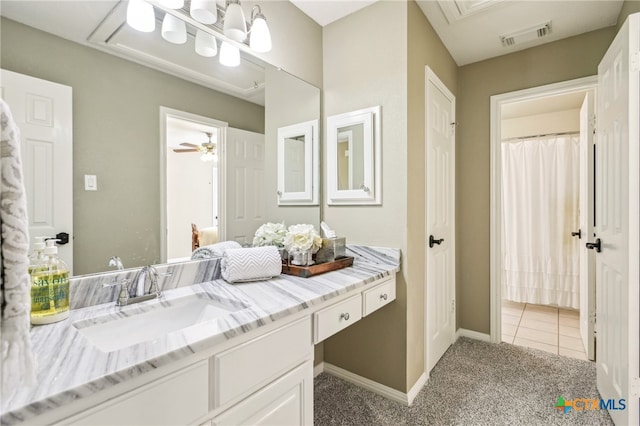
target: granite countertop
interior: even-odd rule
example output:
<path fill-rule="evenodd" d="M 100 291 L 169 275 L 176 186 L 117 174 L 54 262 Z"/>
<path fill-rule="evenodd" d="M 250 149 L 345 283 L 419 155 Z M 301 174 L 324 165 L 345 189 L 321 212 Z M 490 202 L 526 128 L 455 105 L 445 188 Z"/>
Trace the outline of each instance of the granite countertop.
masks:
<path fill-rule="evenodd" d="M 346 254 L 355 257 L 354 266 L 308 278 L 283 275 L 269 280 L 232 285 L 223 280 L 215 280 L 165 291 L 159 300 L 119 308 L 113 302 L 72 310 L 68 319 L 61 322 L 32 328 L 31 337 L 36 364 L 36 385 L 23 387 L 7 397 L 2 398 L 0 425 L 17 424 L 50 410 L 64 405 L 203 350 L 214 347 L 218 344 L 371 283 L 399 271 L 400 251 L 395 249 L 359 246 L 348 246 Z M 203 322 L 153 340 L 110 352 L 103 352 L 91 343 L 81 334 L 76 326 L 106 316 L 120 317 L 142 312 L 159 303 L 167 305 L 186 296 L 213 300 L 221 306 L 227 306 L 235 310 L 223 317 Z"/>

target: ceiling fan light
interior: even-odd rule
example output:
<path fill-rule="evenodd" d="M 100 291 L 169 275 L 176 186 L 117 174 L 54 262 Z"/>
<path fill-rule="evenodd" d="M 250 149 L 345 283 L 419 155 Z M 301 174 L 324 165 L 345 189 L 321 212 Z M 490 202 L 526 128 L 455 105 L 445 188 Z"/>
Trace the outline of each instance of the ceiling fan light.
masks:
<path fill-rule="evenodd" d="M 205 57 L 213 57 L 218 53 L 217 44 L 216 40 L 214 36 L 201 30 L 197 30 L 195 40 L 195 50 L 198 55 Z"/>
<path fill-rule="evenodd" d="M 155 29 L 155 17 L 154 10 L 152 5 L 143 0 L 129 0 L 127 7 L 127 12 L 126 21 L 128 25 L 137 30 L 143 32 L 153 32 Z"/>
<path fill-rule="evenodd" d="M 217 161 L 217 155 L 214 153 L 210 151 L 206 151 L 208 152 L 203 153 L 200 158 L 202 162 Z"/>
<path fill-rule="evenodd" d="M 253 51 L 261 53 L 269 52 L 272 47 L 270 32 L 265 17 L 260 14 L 255 17 L 251 26 L 250 37 L 250 47 Z"/>
<path fill-rule="evenodd" d="M 223 31 L 225 36 L 237 42 L 242 42 L 246 39 L 247 33 L 245 18 L 242 8 L 239 3 L 235 2 L 228 5 L 225 13 Z"/>
<path fill-rule="evenodd" d="M 239 66 L 241 61 L 239 49 L 231 44 L 223 40 L 220 50 L 220 55 L 219 60 L 221 64 L 226 66 L 233 67 Z"/>
<path fill-rule="evenodd" d="M 184 0 L 159 0 L 159 3 L 163 6 L 172 9 L 181 9 L 184 5 Z"/>
<path fill-rule="evenodd" d="M 162 28 L 162 37 L 167 41 L 176 44 L 183 44 L 186 42 L 187 38 L 186 26 L 185 22 L 168 13 L 167 13 L 163 19 Z"/>
<path fill-rule="evenodd" d="M 213 0 L 192 0 L 191 3 L 190 15 L 196 20 L 204 24 L 213 24 L 217 22 L 217 11 L 216 2 Z"/>

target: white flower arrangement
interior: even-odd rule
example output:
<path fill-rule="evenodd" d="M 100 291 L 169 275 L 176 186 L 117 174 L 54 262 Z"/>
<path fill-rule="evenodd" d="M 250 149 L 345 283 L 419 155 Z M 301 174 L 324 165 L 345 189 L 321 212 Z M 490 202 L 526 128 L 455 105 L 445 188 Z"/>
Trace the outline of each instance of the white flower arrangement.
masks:
<path fill-rule="evenodd" d="M 253 241 L 253 247 L 266 246 L 275 246 L 281 248 L 284 244 L 285 237 L 287 234 L 287 229 L 283 223 L 268 223 L 261 225 L 255 233 Z"/>
<path fill-rule="evenodd" d="M 284 240 L 284 246 L 289 253 L 301 253 L 309 251 L 312 253 L 316 253 L 322 246 L 322 239 L 312 224 L 297 224 L 289 227 Z"/>

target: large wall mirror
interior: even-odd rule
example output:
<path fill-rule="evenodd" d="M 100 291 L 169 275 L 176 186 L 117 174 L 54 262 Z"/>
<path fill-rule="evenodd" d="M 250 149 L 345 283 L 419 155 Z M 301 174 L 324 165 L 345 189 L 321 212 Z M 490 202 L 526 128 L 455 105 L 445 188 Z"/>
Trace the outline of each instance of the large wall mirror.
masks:
<path fill-rule="evenodd" d="M 187 44 L 175 46 L 160 39 L 161 15 L 157 16 L 155 33 L 131 32 L 124 23 L 126 3 L 115 1 L 24 1 L 2 4 L 0 61 L 4 69 L 73 87 L 73 262 L 75 275 L 111 270 L 108 262 L 112 256 L 119 256 L 126 268 L 164 262 L 163 239 L 161 178 L 166 162 L 160 152 L 174 153 L 174 147 L 162 146 L 160 108 L 164 107 L 219 121 L 238 131 L 237 141 L 243 140 L 244 132 L 263 136 L 263 147 L 252 148 L 263 160 L 263 168 L 253 165 L 256 175 L 244 175 L 242 163 L 227 168 L 219 189 L 235 195 L 227 204 L 236 207 L 234 215 L 252 217 L 254 228 L 264 221 L 283 221 L 287 224 L 320 222 L 319 206 L 279 206 L 277 194 L 277 129 L 288 124 L 320 119 L 320 89 L 243 51 L 239 67 L 220 67 L 216 58 L 203 58 L 193 54 L 196 32 L 189 28 Z M 244 194 L 226 187 L 230 173 L 239 181 L 249 177 L 262 188 L 254 194 Z M 188 131 L 179 128 L 179 142 L 204 147 L 217 139 L 207 137 L 208 129 L 192 130 L 197 139 L 187 139 Z M 239 154 L 247 146 L 227 138 L 226 154 Z M 97 176 L 97 191 L 85 191 L 84 175 Z M 196 205 L 181 201 L 176 203 L 186 218 Z M 179 184 L 196 192 L 199 179 Z M 177 154 L 181 163 L 191 156 L 199 162 L 200 154 Z M 191 228 L 187 226 L 184 231 L 189 254 Z M 255 204 L 262 205 L 258 220 L 250 207 Z M 249 243 L 253 232 L 247 228 L 244 237 Z M 214 174 L 205 170 L 201 173 L 214 181 Z M 205 227 L 204 219 L 190 219 Z M 228 211 L 219 211 L 217 215 L 228 215 Z M 211 191 L 206 186 L 200 191 Z"/>
<path fill-rule="evenodd" d="M 381 171 L 380 106 L 363 109 L 331 116 L 327 120 L 327 192 L 329 205 L 381 205 Z"/>

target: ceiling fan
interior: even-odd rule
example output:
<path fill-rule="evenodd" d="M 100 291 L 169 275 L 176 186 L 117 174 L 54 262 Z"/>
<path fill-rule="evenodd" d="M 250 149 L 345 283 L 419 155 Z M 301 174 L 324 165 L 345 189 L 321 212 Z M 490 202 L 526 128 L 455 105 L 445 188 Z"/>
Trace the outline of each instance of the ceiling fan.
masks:
<path fill-rule="evenodd" d="M 216 146 L 211 140 L 213 134 L 209 132 L 205 132 L 208 138 L 208 142 L 205 142 L 199 145 L 194 144 L 185 142 L 179 144 L 182 146 L 190 147 L 188 148 L 174 148 L 173 151 L 177 153 L 194 152 L 198 152 L 202 153 L 201 160 L 204 161 L 210 161 L 216 159 Z"/>

